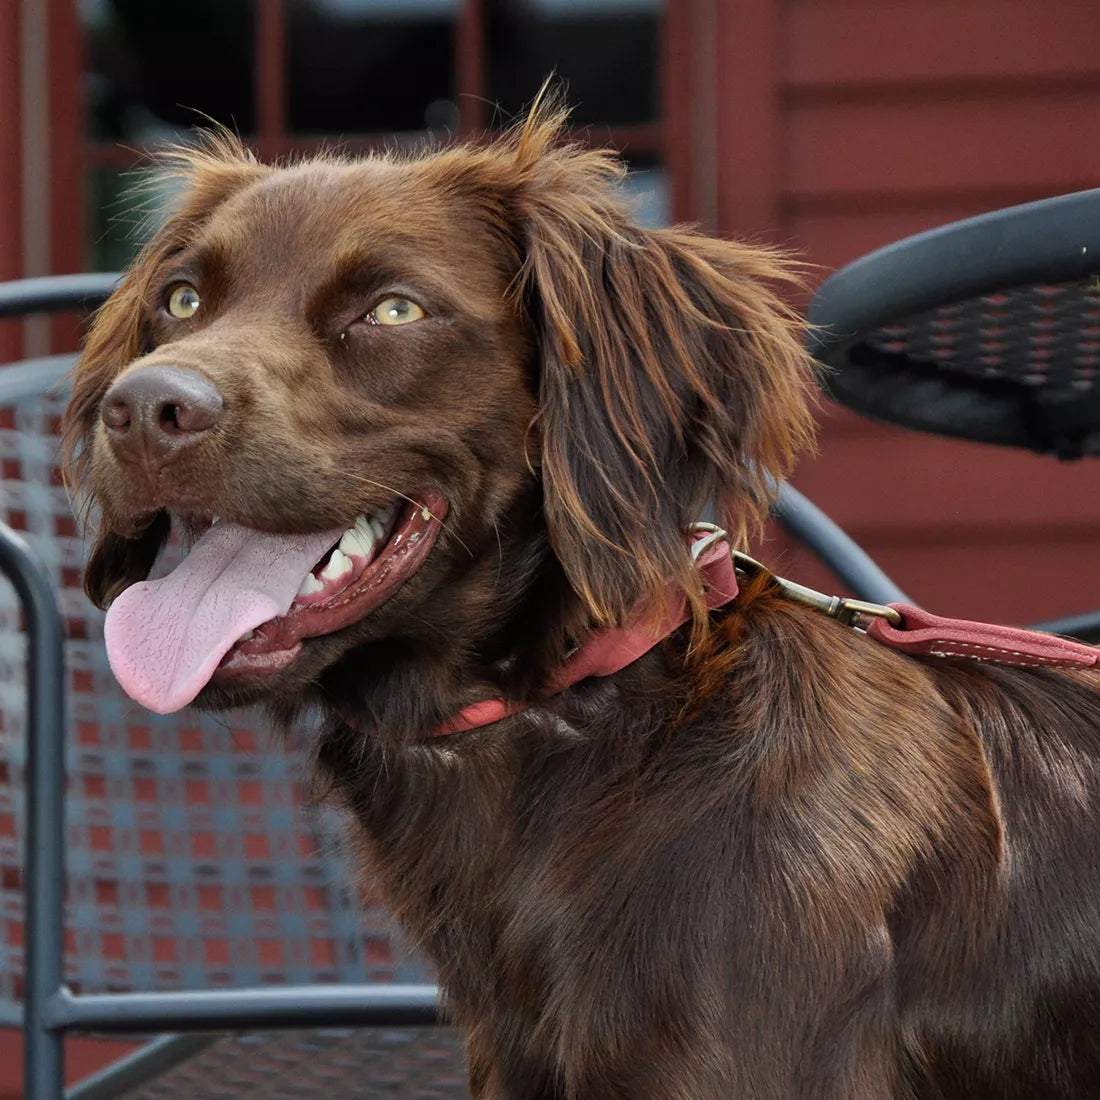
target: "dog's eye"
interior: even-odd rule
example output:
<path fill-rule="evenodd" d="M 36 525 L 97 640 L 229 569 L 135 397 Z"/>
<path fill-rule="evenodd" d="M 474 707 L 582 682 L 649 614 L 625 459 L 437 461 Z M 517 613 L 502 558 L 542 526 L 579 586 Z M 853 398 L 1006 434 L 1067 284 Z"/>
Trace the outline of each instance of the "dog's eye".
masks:
<path fill-rule="evenodd" d="M 181 320 L 191 319 L 199 309 L 201 300 L 197 290 L 189 284 L 182 284 L 175 287 L 168 297 L 166 307 L 170 315 Z"/>
<path fill-rule="evenodd" d="M 401 325 L 413 322 L 426 316 L 424 310 L 416 303 L 408 299 L 400 297 L 392 297 L 384 300 L 371 310 L 366 319 L 368 323 L 380 325 Z"/>

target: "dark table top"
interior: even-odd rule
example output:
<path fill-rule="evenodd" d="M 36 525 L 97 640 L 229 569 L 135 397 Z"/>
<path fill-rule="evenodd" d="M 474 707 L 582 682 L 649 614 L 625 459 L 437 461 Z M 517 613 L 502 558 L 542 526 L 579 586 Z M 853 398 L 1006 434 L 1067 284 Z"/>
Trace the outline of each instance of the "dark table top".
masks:
<path fill-rule="evenodd" d="M 811 350 L 829 368 L 823 383 L 833 399 L 867 416 L 936 434 L 1014 446 L 1068 458 L 1100 454 L 1100 188 L 1008 208 L 922 233 L 868 254 L 832 275 L 818 290 L 809 307 Z"/>

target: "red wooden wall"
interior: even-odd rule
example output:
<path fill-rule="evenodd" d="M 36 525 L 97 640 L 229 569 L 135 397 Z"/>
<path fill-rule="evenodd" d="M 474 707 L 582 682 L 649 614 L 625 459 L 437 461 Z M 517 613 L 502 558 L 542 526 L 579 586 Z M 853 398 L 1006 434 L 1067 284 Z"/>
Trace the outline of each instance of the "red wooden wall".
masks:
<path fill-rule="evenodd" d="M 22 273 L 22 213 L 20 201 L 21 187 L 21 159 L 18 153 L 21 137 L 17 107 L 20 95 L 20 73 L 17 63 L 21 26 L 18 0 L 0 0 L 0 117 L 3 121 L 4 154 L 0 158 L 0 281 L 18 278 Z M 17 358 L 21 349 L 20 333 L 14 323 L 0 321 L 0 363 Z"/>
<path fill-rule="evenodd" d="M 1092 0 L 812 0 L 719 0 L 714 4 L 674 5 L 699 42 L 715 42 L 716 95 L 712 104 L 716 139 L 694 143 L 695 164 L 716 158 L 717 180 L 713 220 L 723 234 L 764 235 L 792 244 L 827 271 L 906 234 L 1001 206 L 1100 185 L 1100 13 Z M 803 463 L 795 482 L 849 529 L 918 600 L 958 614 L 1020 622 L 1100 606 L 1100 459 L 1072 465 L 1004 449 L 948 442 L 825 412 L 819 459 Z M 786 553 L 782 565 L 810 583 L 834 583 L 802 555 Z M 684 55 L 672 58 L 671 73 L 682 71 Z M 707 195 L 696 183 L 695 200 Z"/>

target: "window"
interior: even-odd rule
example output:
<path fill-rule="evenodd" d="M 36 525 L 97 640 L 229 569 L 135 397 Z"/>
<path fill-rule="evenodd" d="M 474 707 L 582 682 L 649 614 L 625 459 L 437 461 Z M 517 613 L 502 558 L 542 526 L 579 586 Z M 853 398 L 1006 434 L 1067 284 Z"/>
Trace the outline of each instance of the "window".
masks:
<path fill-rule="evenodd" d="M 130 192 L 141 151 L 170 140 L 187 140 L 188 131 L 206 117 L 231 127 L 268 158 L 332 143 L 354 151 L 403 140 L 462 135 L 503 125 L 521 113 L 550 72 L 565 81 L 579 137 L 621 149 L 635 170 L 627 185 L 647 222 L 663 222 L 668 213 L 659 65 L 663 4 L 658 0 L 193 0 L 177 8 L 138 0 L 81 0 L 79 9 L 86 42 L 88 265 L 102 270 L 123 266 L 137 246 L 144 218 Z"/>

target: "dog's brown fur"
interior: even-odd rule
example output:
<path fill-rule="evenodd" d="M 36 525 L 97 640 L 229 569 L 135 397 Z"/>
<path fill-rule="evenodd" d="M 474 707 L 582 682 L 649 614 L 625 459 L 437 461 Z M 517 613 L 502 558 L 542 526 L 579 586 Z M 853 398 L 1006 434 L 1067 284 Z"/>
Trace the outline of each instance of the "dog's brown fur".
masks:
<path fill-rule="evenodd" d="M 805 400 L 812 381 L 795 319 L 769 286 L 787 270 L 775 254 L 678 230 L 641 230 L 614 199 L 615 160 L 560 143 L 561 117 L 544 108 L 505 141 L 428 155 L 262 167 L 225 136 L 179 158 L 187 197 L 98 316 L 77 371 L 65 437 L 102 516 L 86 586 L 100 604 L 146 573 L 168 530 L 167 513 L 215 513 L 270 531 L 330 529 L 400 493 L 438 488 L 451 503 L 447 527 L 425 565 L 364 622 L 308 643 L 299 662 L 262 693 L 206 689 L 199 702 L 214 707 L 261 697 L 284 722 L 304 703 L 322 703 L 330 717 L 317 749 L 318 767 L 361 824 L 364 849 L 402 921 L 438 964 L 453 1018 L 467 1030 L 472 1093 L 486 1100 L 1077 1097 L 1100 1095 L 1100 701 L 1097 676 L 904 658 L 755 584 L 728 611 L 706 618 L 684 551 L 684 528 L 712 500 L 739 538 L 761 514 L 766 474 L 780 476 L 811 435 Z M 97 418 L 103 392 L 120 374 L 167 362 L 200 369 L 225 394 L 226 423 L 149 482 L 113 456 Z M 540 692 L 573 643 L 674 584 L 694 602 L 695 622 L 632 666 L 544 701 Z M 445 739 L 427 736 L 467 702 L 495 694 L 529 704 L 522 715 Z M 425 305 L 425 322 L 370 332 L 353 323 L 391 287 Z M 164 313 L 164 288 L 183 276 L 202 285 L 203 311 L 190 323 Z"/>

